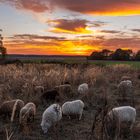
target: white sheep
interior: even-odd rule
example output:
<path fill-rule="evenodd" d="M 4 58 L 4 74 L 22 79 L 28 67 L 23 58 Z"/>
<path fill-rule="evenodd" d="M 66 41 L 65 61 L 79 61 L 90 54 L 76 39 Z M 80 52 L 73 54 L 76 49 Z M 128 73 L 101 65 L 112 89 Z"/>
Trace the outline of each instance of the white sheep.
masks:
<path fill-rule="evenodd" d="M 42 116 L 42 120 L 41 124 L 42 130 L 45 132 L 43 133 L 47 133 L 49 128 L 56 123 L 61 120 L 62 116 L 62 112 L 61 108 L 59 104 L 53 104 L 47 108 L 44 112 Z"/>
<path fill-rule="evenodd" d="M 133 85 L 131 80 L 123 80 L 125 81 L 121 81 L 118 86 L 119 95 L 123 97 L 124 100 L 126 97 L 132 97 L 133 93 Z"/>
<path fill-rule="evenodd" d="M 132 81 L 130 80 L 124 80 L 122 81 L 121 81 L 119 85 L 123 85 L 132 86 Z"/>
<path fill-rule="evenodd" d="M 124 106 L 120 107 L 117 107 L 112 109 L 107 115 L 105 119 L 105 131 L 108 138 L 108 140 L 111 136 L 111 139 L 116 140 L 117 140 L 117 139 L 119 136 L 120 130 L 123 129 L 123 124 L 126 124 L 129 129 L 132 130 L 133 126 L 135 122 L 136 116 L 136 109 L 132 107 L 128 106 Z"/>
<path fill-rule="evenodd" d="M 87 83 L 82 83 L 84 84 L 79 85 L 78 90 L 79 93 L 83 95 L 87 94 L 89 89 L 89 88 Z"/>
<path fill-rule="evenodd" d="M 69 115 L 79 115 L 79 119 L 80 121 L 82 116 L 84 105 L 83 101 L 79 100 L 74 100 L 76 101 L 71 101 L 65 102 L 62 106 L 62 112 L 64 115 L 68 115 L 70 117 Z"/>
<path fill-rule="evenodd" d="M 30 102 L 28 103 L 23 107 L 22 107 L 20 111 L 20 115 L 19 120 L 20 124 L 27 123 L 29 119 L 31 121 L 32 120 L 33 122 L 36 112 L 36 105 L 34 103 Z"/>
<path fill-rule="evenodd" d="M 131 77 L 129 76 L 122 76 L 121 79 L 121 81 L 131 80 Z"/>

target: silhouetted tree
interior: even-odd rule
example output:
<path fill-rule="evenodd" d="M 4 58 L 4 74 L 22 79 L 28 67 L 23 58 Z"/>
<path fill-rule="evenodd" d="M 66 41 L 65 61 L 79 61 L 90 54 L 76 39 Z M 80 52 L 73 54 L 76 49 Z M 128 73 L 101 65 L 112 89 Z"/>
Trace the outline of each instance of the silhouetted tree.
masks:
<path fill-rule="evenodd" d="M 101 52 L 92 52 L 92 53 L 89 58 L 89 59 L 96 60 L 103 60 L 104 58 L 103 53 Z"/>
<path fill-rule="evenodd" d="M 104 57 L 108 57 L 112 51 L 111 51 L 107 49 L 104 49 L 101 51 Z"/>
<path fill-rule="evenodd" d="M 1 34 L 0 35 L 0 52 L 2 56 L 3 60 L 4 59 L 7 53 L 7 51 L 3 44 L 3 38 Z M 0 31 L 2 31 L 1 29 Z"/>
<path fill-rule="evenodd" d="M 136 53 L 135 60 L 140 60 L 140 50 Z"/>
<path fill-rule="evenodd" d="M 111 51 L 107 49 L 103 49 L 102 51 L 97 52 L 93 52 L 90 56 L 89 58 L 93 60 L 107 60 L 110 55 L 112 51 Z"/>
<path fill-rule="evenodd" d="M 112 55 L 112 59 L 115 60 L 130 60 L 130 57 L 132 53 L 132 50 L 127 50 L 117 49 Z"/>

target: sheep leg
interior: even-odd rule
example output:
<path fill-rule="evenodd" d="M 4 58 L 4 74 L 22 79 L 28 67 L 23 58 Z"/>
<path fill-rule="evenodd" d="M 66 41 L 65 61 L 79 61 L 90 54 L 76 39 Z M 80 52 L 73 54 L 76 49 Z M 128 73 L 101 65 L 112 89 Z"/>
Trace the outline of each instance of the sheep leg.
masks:
<path fill-rule="evenodd" d="M 132 130 L 133 126 L 134 121 L 130 126 L 130 130 Z"/>
<path fill-rule="evenodd" d="M 79 115 L 79 119 L 80 121 L 83 113 L 83 109 L 82 109 Z"/>
<path fill-rule="evenodd" d="M 134 138 L 133 131 L 133 122 L 130 126 L 130 128 L 132 139 Z"/>
<path fill-rule="evenodd" d="M 71 119 L 70 115 L 68 115 L 69 121 Z"/>
<path fill-rule="evenodd" d="M 82 115 L 82 111 L 79 116 L 79 120 L 81 120 Z"/>
<path fill-rule="evenodd" d="M 35 115 L 32 115 L 32 119 L 33 123 L 35 119 L 34 116 Z"/>

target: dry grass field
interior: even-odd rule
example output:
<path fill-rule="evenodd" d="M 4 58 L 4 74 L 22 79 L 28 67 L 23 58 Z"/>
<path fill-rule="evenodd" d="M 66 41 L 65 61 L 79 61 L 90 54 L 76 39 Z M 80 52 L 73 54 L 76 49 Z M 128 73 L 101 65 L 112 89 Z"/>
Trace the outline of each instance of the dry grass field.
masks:
<path fill-rule="evenodd" d="M 102 140 L 102 129 L 99 115 L 99 121 L 95 123 L 95 129 L 93 133 L 91 133 L 92 126 L 94 119 L 95 114 L 98 108 L 103 106 L 104 96 L 105 95 L 107 96 L 109 109 L 114 107 L 119 106 L 118 98 L 117 85 L 119 84 L 121 77 L 125 75 L 131 77 L 134 87 L 134 104 L 137 111 L 137 116 L 135 125 L 133 129 L 134 138 L 130 137 L 128 132 L 126 140 L 132 139 L 135 140 L 140 140 L 140 78 L 140 70 L 132 67 L 128 65 L 115 65 L 111 66 L 99 67 L 91 65 L 85 67 L 81 65 L 74 67 L 69 68 L 63 65 L 51 64 L 26 64 L 22 67 L 18 67 L 14 65 L 0 66 L 0 104 L 6 100 L 17 99 L 22 99 L 26 103 L 32 101 L 38 104 L 37 110 L 37 114 L 35 117 L 35 122 L 27 125 L 27 126 L 21 129 L 17 120 L 11 124 L 8 120 L 3 120 L 0 116 L 0 140 L 97 140 L 95 139 Z M 60 105 L 69 100 L 80 99 L 77 91 L 78 85 L 85 82 L 89 84 L 90 90 L 88 96 L 81 99 L 85 102 L 85 107 L 82 118 L 79 122 L 77 118 L 70 120 L 65 116 L 55 127 L 50 129 L 47 135 L 44 135 L 42 130 L 40 126 L 42 113 L 49 105 L 53 103 L 49 102 L 44 105 L 41 104 L 39 97 L 42 94 L 34 91 L 35 86 L 44 86 L 46 90 L 52 89 L 66 81 L 70 82 L 72 87 L 72 91 L 71 96 L 65 96 L 63 100 L 59 102 Z M 11 138 L 6 138 L 6 130 L 7 132 L 7 136 L 11 136 Z M 129 105 L 129 101 L 125 104 Z"/>

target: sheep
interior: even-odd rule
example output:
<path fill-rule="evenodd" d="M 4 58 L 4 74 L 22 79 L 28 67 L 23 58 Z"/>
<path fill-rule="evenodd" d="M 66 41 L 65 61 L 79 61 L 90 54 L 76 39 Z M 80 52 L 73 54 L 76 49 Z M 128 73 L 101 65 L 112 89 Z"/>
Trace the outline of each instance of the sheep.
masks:
<path fill-rule="evenodd" d="M 12 123 L 13 121 L 15 116 L 18 117 L 19 117 L 19 114 L 20 110 L 24 105 L 24 101 L 20 100 L 21 99 L 17 99 L 15 100 L 7 101 L 3 102 L 1 106 L 0 107 L 0 115 L 4 115 L 5 119 L 6 117 L 10 118 L 11 117 L 10 121 L 11 120 Z"/>
<path fill-rule="evenodd" d="M 63 115 L 68 115 L 70 119 L 70 115 L 79 115 L 79 119 L 80 121 L 82 116 L 84 105 L 83 101 L 79 100 L 73 100 L 75 101 L 71 101 L 65 102 L 62 106 L 62 111 Z"/>
<path fill-rule="evenodd" d="M 49 128 L 56 123 L 62 119 L 62 110 L 60 105 L 58 104 L 53 104 L 47 108 L 44 112 L 42 116 L 41 126 L 44 133 L 47 133 Z"/>
<path fill-rule="evenodd" d="M 81 95 L 86 95 L 88 93 L 89 89 L 88 84 L 86 83 L 84 83 L 80 85 L 79 84 L 78 91 Z"/>
<path fill-rule="evenodd" d="M 56 90 L 61 94 L 61 98 L 63 98 L 65 96 L 66 97 L 70 96 L 71 91 L 72 93 L 72 88 L 70 84 L 63 84 L 65 85 L 60 85 L 55 87 Z"/>
<path fill-rule="evenodd" d="M 131 77 L 129 76 L 122 76 L 121 79 L 121 81 L 131 80 Z"/>
<path fill-rule="evenodd" d="M 42 86 L 36 86 L 34 87 L 35 95 L 37 94 L 40 94 L 44 92 L 44 87 Z"/>
<path fill-rule="evenodd" d="M 20 112 L 19 123 L 22 124 L 27 123 L 29 121 L 34 121 L 34 119 L 36 112 L 36 105 L 34 103 L 30 102 L 28 103 L 23 107 L 21 108 Z"/>
<path fill-rule="evenodd" d="M 122 106 L 120 107 L 113 108 L 106 116 L 105 119 L 104 123 L 105 121 L 104 129 L 105 127 L 105 133 L 109 140 L 117 140 L 117 139 L 119 136 L 120 130 L 122 130 L 124 126 L 125 123 L 125 127 L 127 125 L 126 129 L 127 128 L 129 128 L 131 131 L 135 122 L 136 116 L 136 109 L 132 107 L 128 106 Z"/>
<path fill-rule="evenodd" d="M 132 97 L 133 95 L 133 88 L 132 81 L 128 80 L 123 80 L 125 81 L 121 81 L 118 86 L 119 97 L 120 95 L 123 99 L 123 102 L 126 98 L 127 97 Z"/>
<path fill-rule="evenodd" d="M 49 90 L 43 93 L 40 98 L 43 103 L 45 102 L 43 101 L 56 101 L 54 100 L 59 99 L 59 92 L 55 89 L 51 89 L 53 90 Z"/>

